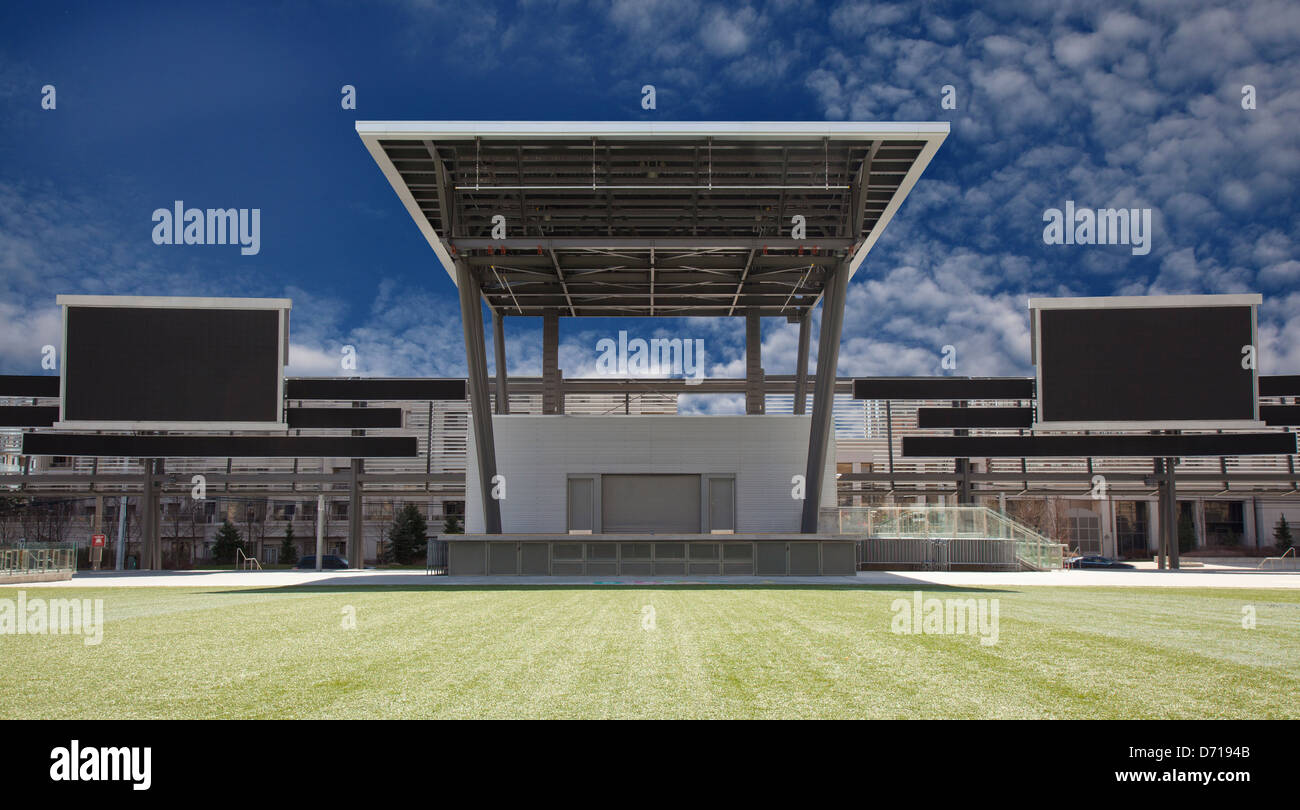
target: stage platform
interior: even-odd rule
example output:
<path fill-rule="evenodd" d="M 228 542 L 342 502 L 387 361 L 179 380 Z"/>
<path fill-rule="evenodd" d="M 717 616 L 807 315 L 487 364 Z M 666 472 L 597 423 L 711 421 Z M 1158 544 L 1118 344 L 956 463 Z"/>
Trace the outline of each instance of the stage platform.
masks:
<path fill-rule="evenodd" d="M 803 534 L 791 533 L 703 534 L 481 534 L 441 535 L 438 539 L 448 541 L 448 573 L 453 576 L 654 576 L 658 575 L 771 576 L 853 576 L 856 572 L 855 536 L 833 534 Z"/>

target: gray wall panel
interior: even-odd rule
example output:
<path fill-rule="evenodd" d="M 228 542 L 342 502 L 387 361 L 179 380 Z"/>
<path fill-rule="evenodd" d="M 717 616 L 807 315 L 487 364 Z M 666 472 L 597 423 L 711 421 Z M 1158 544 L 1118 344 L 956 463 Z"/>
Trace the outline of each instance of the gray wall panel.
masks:
<path fill-rule="evenodd" d="M 473 541 L 453 541 L 448 543 L 449 553 L 449 561 L 448 574 L 454 576 L 480 576 L 486 574 L 485 553 L 485 543 Z"/>

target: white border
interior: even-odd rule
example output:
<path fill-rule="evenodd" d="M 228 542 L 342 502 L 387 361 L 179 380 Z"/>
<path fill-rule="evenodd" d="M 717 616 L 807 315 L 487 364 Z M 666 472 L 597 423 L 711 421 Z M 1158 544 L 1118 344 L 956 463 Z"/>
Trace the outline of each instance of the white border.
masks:
<path fill-rule="evenodd" d="M 232 298 L 141 296 L 83 295 L 57 295 L 56 304 L 60 306 L 134 308 L 193 308 L 216 309 L 278 309 L 287 310 L 292 308 L 292 299 L 276 298 Z"/>
<path fill-rule="evenodd" d="M 1267 427 L 1263 421 L 1241 420 L 1234 421 L 1222 420 L 1215 421 L 1205 420 L 1185 420 L 1183 421 L 1126 421 L 1104 422 L 1046 422 L 1036 421 L 1030 426 L 1033 431 L 1095 431 L 1100 432 L 1134 430 L 1206 430 L 1257 429 Z"/>
<path fill-rule="evenodd" d="M 289 349 L 288 330 L 292 300 L 285 298 L 222 298 L 88 295 L 58 295 L 55 302 L 62 308 L 64 358 L 60 365 L 59 419 L 52 427 L 56 429 L 87 430 L 190 430 L 213 431 L 288 431 L 284 405 L 285 377 Z M 277 365 L 277 387 L 280 421 L 270 422 L 152 421 L 65 421 L 68 315 L 69 307 L 164 308 L 246 310 L 279 310 L 277 356 L 283 361 Z"/>
<path fill-rule="evenodd" d="M 1259 429 L 1267 426 L 1259 418 L 1258 308 L 1262 303 L 1262 294 L 1222 294 L 1218 295 L 1175 295 L 1055 298 L 1028 298 L 1031 322 L 1031 360 L 1035 368 L 1035 420 L 1030 428 L 1035 431 L 1183 430 Z M 1044 421 L 1042 398 L 1042 367 L 1037 361 L 1041 337 L 1041 319 L 1036 312 L 1043 310 L 1149 308 L 1237 307 L 1251 307 L 1251 340 L 1256 349 L 1256 362 L 1252 377 L 1254 418 L 1246 420 L 1117 421 L 1081 422 L 1062 422 Z"/>
<path fill-rule="evenodd" d="M 1091 309 L 1136 308 L 1209 307 L 1222 306 L 1259 306 L 1263 303 L 1261 294 L 1213 294 L 1209 295 L 1166 295 L 1144 296 L 1092 297 L 1028 298 L 1028 309 Z"/>
<path fill-rule="evenodd" d="M 396 169 L 380 145 L 380 140 L 434 141 L 471 138 L 494 139 L 594 137 L 608 139 L 666 139 L 716 136 L 734 139 L 754 139 L 884 141 L 922 141 L 926 142 L 868 237 L 858 247 L 850 261 L 850 280 L 858 269 L 951 130 L 948 122 L 705 122 L 573 121 L 528 122 L 512 121 L 357 121 L 354 128 L 455 285 L 457 281 L 453 261 L 441 236 L 433 229 Z"/>
<path fill-rule="evenodd" d="M 948 122 L 841 122 L 819 121 L 676 121 L 655 122 L 639 121 L 440 121 L 377 120 L 356 122 L 355 129 L 362 137 L 415 140 L 474 137 L 492 139 L 597 137 L 602 138 L 695 138 L 712 135 L 733 138 L 796 138 L 819 139 L 824 137 L 855 140 L 882 138 L 892 140 L 923 140 L 936 135 L 946 136 L 950 130 Z"/>

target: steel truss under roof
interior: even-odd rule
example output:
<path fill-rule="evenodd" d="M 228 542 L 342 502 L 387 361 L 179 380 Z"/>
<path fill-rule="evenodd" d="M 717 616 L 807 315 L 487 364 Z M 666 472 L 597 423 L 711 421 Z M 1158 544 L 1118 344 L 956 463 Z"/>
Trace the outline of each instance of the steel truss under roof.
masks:
<path fill-rule="evenodd" d="M 836 264 L 846 262 L 854 273 L 949 132 L 947 123 L 539 122 L 357 122 L 357 132 L 454 280 L 453 259 L 470 266 L 490 307 L 501 315 L 628 316 L 804 316 L 816 305 Z M 792 239 L 793 216 L 806 217 L 806 238 Z M 505 237 L 493 233 L 495 217 L 504 217 Z"/>

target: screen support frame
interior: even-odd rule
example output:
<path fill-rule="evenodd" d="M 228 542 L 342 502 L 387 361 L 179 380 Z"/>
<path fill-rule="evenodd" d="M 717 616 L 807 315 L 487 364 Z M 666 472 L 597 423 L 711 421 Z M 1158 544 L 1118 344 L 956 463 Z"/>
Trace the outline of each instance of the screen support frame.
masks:
<path fill-rule="evenodd" d="M 1262 303 L 1262 294 L 1244 294 L 1037 298 L 1028 299 L 1031 327 L 1031 361 L 1035 368 L 1035 415 L 1031 431 L 1105 431 L 1128 430 L 1212 430 L 1257 429 L 1267 427 L 1259 417 L 1259 376 L 1258 310 Z M 1255 350 L 1255 364 L 1252 370 L 1252 419 L 1232 420 L 1172 420 L 1078 421 L 1074 422 L 1044 421 L 1042 371 L 1040 359 L 1042 310 L 1055 309 L 1174 308 L 1172 307 L 1249 307 L 1251 312 L 1251 344 Z"/>
<path fill-rule="evenodd" d="M 59 419 L 51 428 L 69 430 L 136 431 L 169 430 L 198 431 L 288 431 L 284 394 L 289 347 L 288 322 L 293 300 L 284 298 L 235 298 L 86 295 L 57 295 L 56 304 L 61 307 L 63 348 L 67 352 L 69 309 L 73 307 L 209 309 L 248 310 L 278 310 L 277 345 L 277 421 L 264 422 L 127 420 L 113 421 L 83 420 L 67 420 L 65 411 L 66 395 L 66 355 L 59 361 Z"/>

